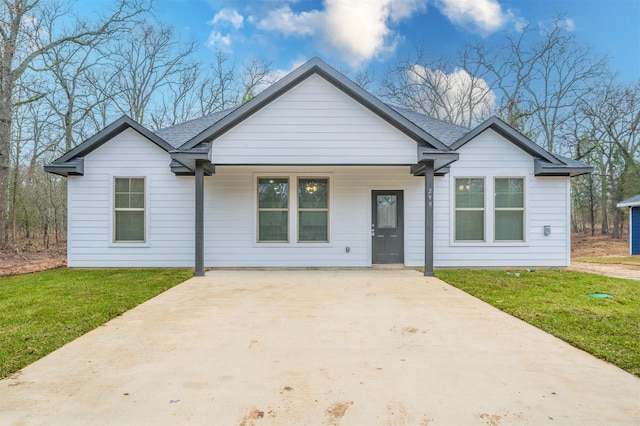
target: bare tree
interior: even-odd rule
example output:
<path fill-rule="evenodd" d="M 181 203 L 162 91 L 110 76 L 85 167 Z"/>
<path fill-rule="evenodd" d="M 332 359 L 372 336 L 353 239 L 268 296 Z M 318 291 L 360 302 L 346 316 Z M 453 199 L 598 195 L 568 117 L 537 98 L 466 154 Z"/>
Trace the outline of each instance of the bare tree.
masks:
<path fill-rule="evenodd" d="M 112 37 L 136 16 L 149 7 L 148 3 L 136 0 L 118 0 L 111 9 L 94 20 L 76 19 L 69 7 L 58 2 L 35 0 L 4 0 L 0 5 L 0 245 L 5 244 L 7 238 L 6 227 L 7 195 L 9 176 L 12 124 L 12 110 L 16 104 L 28 102 L 32 99 L 15 99 L 14 92 L 15 85 L 27 70 L 37 70 L 43 54 L 58 46 L 65 44 L 74 44 L 89 45 L 104 37 Z M 73 25 L 63 25 L 61 22 L 63 15 L 66 23 L 73 22 Z"/>
<path fill-rule="evenodd" d="M 622 213 L 615 205 L 626 196 L 636 195 L 633 193 L 625 193 L 625 182 L 640 180 L 640 82 L 634 86 L 621 85 L 612 80 L 607 83 L 593 89 L 589 96 L 582 99 L 575 112 L 573 130 L 575 138 L 581 142 L 575 149 L 577 156 L 588 155 L 602 173 L 602 232 L 607 233 L 611 225 L 614 238 L 620 237 Z M 613 223 L 609 225 L 608 217 L 613 217 Z"/>
<path fill-rule="evenodd" d="M 114 45 L 114 51 L 110 53 L 111 63 L 115 71 L 116 78 L 112 92 L 118 93 L 116 105 L 125 113 L 138 122 L 149 125 L 145 115 L 154 104 L 154 97 L 159 95 L 161 91 L 178 83 L 181 77 L 188 75 L 196 66 L 188 60 L 195 47 L 195 42 L 182 43 L 176 39 L 173 28 L 166 25 L 156 26 L 146 23 L 131 31 L 130 35 Z"/>
<path fill-rule="evenodd" d="M 236 82 L 235 66 L 225 53 L 218 51 L 215 55 L 214 62 L 205 67 L 198 64 L 183 71 L 175 82 L 168 87 L 163 94 L 159 109 L 152 116 L 153 128 L 159 128 L 175 124 L 206 115 L 238 105 L 239 89 Z"/>
<path fill-rule="evenodd" d="M 565 16 L 557 16 L 550 29 L 543 25 L 523 27 L 516 35 L 508 34 L 504 45 L 490 49 L 481 44 L 468 46 L 470 60 L 485 70 L 493 88 L 499 94 L 498 112 L 509 124 L 523 132 L 552 152 L 563 151 L 561 135 L 582 97 L 588 94 L 591 89 L 608 74 L 607 59 L 594 53 L 590 47 L 578 43 L 575 36 L 567 26 Z"/>
<path fill-rule="evenodd" d="M 494 109 L 495 97 L 490 87 L 480 74 L 481 68 L 475 63 L 468 60 L 469 56 L 462 52 L 455 61 L 445 58 L 439 58 L 425 53 L 420 47 L 416 52 L 416 56 L 397 64 L 388 71 L 382 82 L 379 92 L 380 96 L 400 106 L 460 125 L 469 126 L 477 124 L 490 116 Z"/>
<path fill-rule="evenodd" d="M 368 69 L 363 69 L 356 72 L 352 79 L 358 86 L 368 91 L 373 85 L 376 80 L 376 75 L 374 70 L 367 68 Z"/>
<path fill-rule="evenodd" d="M 241 73 L 240 77 L 242 88 L 242 94 L 239 101 L 243 104 L 250 100 L 267 87 L 275 82 L 278 77 L 273 75 L 271 63 L 265 60 L 253 58 L 246 62 Z"/>
<path fill-rule="evenodd" d="M 200 104 L 199 111 L 201 115 L 206 115 L 238 105 L 238 90 L 235 86 L 237 79 L 235 65 L 228 56 L 223 52 L 218 51 L 215 55 L 215 60 L 205 70 L 205 76 L 198 88 L 198 97 Z"/>
<path fill-rule="evenodd" d="M 98 130 L 87 118 L 99 104 L 105 102 L 109 99 L 109 95 L 96 87 L 95 81 L 100 73 L 101 62 L 103 58 L 99 50 L 99 46 L 91 45 L 66 44 L 57 46 L 43 54 L 43 62 L 52 79 L 49 92 L 45 98 L 49 107 L 57 117 L 57 125 L 62 136 L 62 143 L 59 147 L 62 152 L 68 151 L 89 135 Z"/>

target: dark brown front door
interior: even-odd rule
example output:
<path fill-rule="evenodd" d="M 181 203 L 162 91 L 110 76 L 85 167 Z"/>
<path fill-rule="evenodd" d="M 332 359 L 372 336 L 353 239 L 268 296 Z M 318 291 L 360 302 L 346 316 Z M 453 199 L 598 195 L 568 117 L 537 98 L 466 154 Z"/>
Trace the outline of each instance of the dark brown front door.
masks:
<path fill-rule="evenodd" d="M 403 191 L 399 190 L 387 191 L 374 190 L 372 193 L 372 222 L 371 226 L 372 242 L 372 264 L 381 264 L 404 263 L 403 218 Z"/>

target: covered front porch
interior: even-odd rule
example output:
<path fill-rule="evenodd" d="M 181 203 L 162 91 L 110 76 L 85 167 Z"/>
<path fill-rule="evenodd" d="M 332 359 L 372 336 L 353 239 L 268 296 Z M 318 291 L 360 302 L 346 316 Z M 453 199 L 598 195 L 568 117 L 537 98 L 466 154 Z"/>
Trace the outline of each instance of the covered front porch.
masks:
<path fill-rule="evenodd" d="M 195 186 L 194 267 L 196 276 L 203 276 L 206 267 L 369 267 L 376 264 L 397 263 L 410 267 L 424 267 L 424 276 L 433 276 L 433 212 L 436 195 L 434 180 L 446 173 L 448 164 L 457 159 L 457 154 L 419 150 L 421 161 L 413 165 L 384 166 L 378 165 L 214 165 L 207 153 L 172 153 L 174 173 L 194 175 Z M 259 217 L 259 184 L 274 177 L 287 184 L 287 189 L 291 194 L 291 202 L 282 210 L 288 213 L 288 236 L 281 241 L 261 241 Z M 325 181 L 328 188 L 326 211 L 327 221 L 326 240 L 310 241 L 300 237 L 303 206 L 298 202 L 296 194 L 305 192 L 297 185 L 312 180 Z M 381 197 L 391 197 L 400 204 L 397 232 L 393 235 L 381 226 L 377 226 L 375 199 Z M 385 237 L 400 246 L 400 257 L 380 258 L 380 243 Z M 185 167 L 181 172 L 177 170 L 178 165 Z"/>

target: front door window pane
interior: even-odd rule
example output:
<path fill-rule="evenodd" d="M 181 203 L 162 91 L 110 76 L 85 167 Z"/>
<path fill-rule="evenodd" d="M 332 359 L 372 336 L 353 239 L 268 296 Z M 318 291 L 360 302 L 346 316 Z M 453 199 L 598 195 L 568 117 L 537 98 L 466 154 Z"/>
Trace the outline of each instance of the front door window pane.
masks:
<path fill-rule="evenodd" d="M 378 229 L 393 229 L 397 228 L 397 195 L 377 195 L 377 223 L 376 225 Z"/>

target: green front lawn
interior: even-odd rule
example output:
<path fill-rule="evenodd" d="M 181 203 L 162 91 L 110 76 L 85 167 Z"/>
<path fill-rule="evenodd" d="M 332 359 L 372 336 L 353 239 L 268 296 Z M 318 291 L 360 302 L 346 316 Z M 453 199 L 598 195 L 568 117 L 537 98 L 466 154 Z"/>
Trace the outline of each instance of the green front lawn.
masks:
<path fill-rule="evenodd" d="M 530 272 L 521 271 L 469 270 L 438 270 L 436 276 L 454 286 L 510 314 L 523 320 L 635 375 L 640 377 L 640 282 L 577 272 L 547 270 Z M 594 298 L 587 295 L 593 293 L 607 293 L 614 298 Z M 521 275 L 516 278 L 516 271 Z"/>
<path fill-rule="evenodd" d="M 184 269 L 134 269 L 85 270 L 57 269 L 44 272 L 0 278 L 0 379 L 5 377 L 113 318 L 187 279 L 192 276 L 192 271 Z"/>

